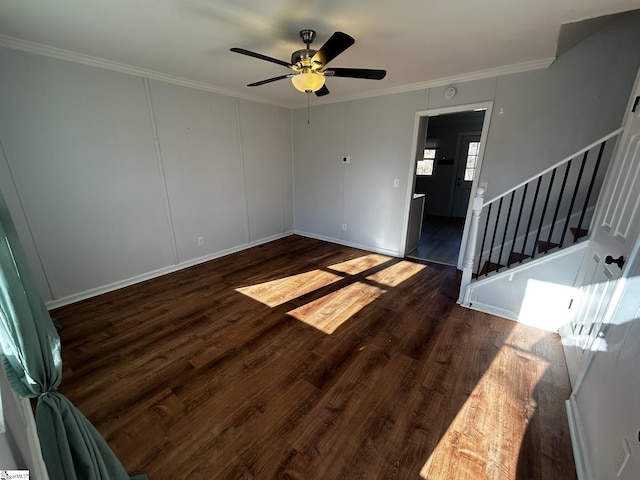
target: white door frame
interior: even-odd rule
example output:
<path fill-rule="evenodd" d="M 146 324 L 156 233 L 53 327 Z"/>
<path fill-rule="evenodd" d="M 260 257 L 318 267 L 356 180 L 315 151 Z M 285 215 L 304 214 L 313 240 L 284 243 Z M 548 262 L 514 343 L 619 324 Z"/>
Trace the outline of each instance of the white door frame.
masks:
<path fill-rule="evenodd" d="M 492 112 L 493 106 L 493 101 L 475 103 L 417 111 L 415 115 L 413 141 L 410 159 L 409 160 L 409 175 L 407 183 L 408 187 L 405 204 L 405 210 L 403 218 L 403 228 L 401 244 L 402 248 L 401 253 L 403 257 L 406 253 L 406 246 L 408 227 L 410 208 L 415 188 L 415 183 L 418 151 L 418 144 L 420 140 L 421 126 L 422 120 L 426 117 L 433 117 L 446 114 L 458 113 L 484 109 L 485 113 L 480 142 L 480 150 L 477 165 L 476 174 L 472 183 L 471 192 L 472 197 L 479 184 L 480 176 Z M 457 264 L 457 268 L 461 270 L 467 241 L 469 225 L 472 211 L 472 202 L 468 202 L 467 210 L 459 255 Z M 427 129 L 423 129 L 425 133 Z"/>

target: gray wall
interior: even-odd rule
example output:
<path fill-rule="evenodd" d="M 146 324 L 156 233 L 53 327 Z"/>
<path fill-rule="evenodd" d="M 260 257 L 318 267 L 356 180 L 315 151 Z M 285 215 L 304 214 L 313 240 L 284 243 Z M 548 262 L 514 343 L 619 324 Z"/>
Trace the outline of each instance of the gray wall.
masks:
<path fill-rule="evenodd" d="M 635 12 L 612 23 L 564 54 L 547 69 L 497 78 L 493 117 L 481 180 L 489 182 L 489 195 L 494 196 L 510 188 L 512 182 L 518 183 L 531 177 L 540 170 L 539 166 L 548 166 L 619 127 L 640 61 L 640 12 Z"/>
<path fill-rule="evenodd" d="M 31 54 L 0 48 L 0 140 L 3 146 L 0 161 L 0 185 L 16 223 L 37 282 L 46 301 L 77 299 L 235 250 L 286 233 L 292 229 L 291 111 L 251 102 Z M 204 237 L 204 245 L 198 246 L 197 237 Z"/>
<path fill-rule="evenodd" d="M 294 144 L 295 228 L 315 236 L 396 254 L 402 252 L 401 233 L 408 191 L 412 187 L 409 172 L 415 111 L 487 101 L 494 101 L 480 181 L 488 183 L 487 198 L 496 196 L 619 127 L 634 78 L 640 64 L 640 16 L 635 13 L 610 24 L 566 53 L 547 69 L 457 84 L 458 93 L 451 101 L 443 98 L 445 87 L 311 108 L 311 126 L 306 125 L 306 109 L 294 110 Z M 351 154 L 351 165 L 341 165 L 339 155 Z M 393 189 L 393 177 L 401 178 L 400 189 Z M 343 222 L 349 227 L 345 233 L 339 229 Z"/>
<path fill-rule="evenodd" d="M 294 142 L 295 227 L 297 231 L 361 246 L 388 253 L 395 254 L 401 241 L 403 222 L 402 214 L 404 210 L 408 185 L 409 167 L 408 159 L 411 155 L 415 105 L 424 102 L 424 92 L 419 91 L 352 102 L 326 105 L 312 109 L 310 125 L 306 121 L 307 113 L 304 109 L 295 111 L 293 120 Z M 341 155 L 350 155 L 350 164 L 342 164 Z M 400 178 L 400 187 L 393 188 L 394 178 Z M 347 225 L 347 231 L 340 230 L 343 223 Z"/>

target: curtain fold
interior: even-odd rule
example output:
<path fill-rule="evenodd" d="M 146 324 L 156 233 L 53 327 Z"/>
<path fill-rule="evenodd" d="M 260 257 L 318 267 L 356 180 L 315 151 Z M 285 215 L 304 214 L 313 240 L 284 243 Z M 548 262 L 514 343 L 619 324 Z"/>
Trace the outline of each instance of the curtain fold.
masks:
<path fill-rule="evenodd" d="M 3 366 L 12 389 L 21 397 L 37 398 L 36 423 L 43 456 L 51 480 L 130 480 L 123 466 L 97 430 L 68 399 L 56 391 L 62 379 L 61 348 L 58 333 L 33 281 L 12 220 L 3 196 L 0 192 L 0 350 Z M 146 474 L 134 478 L 145 479 Z"/>

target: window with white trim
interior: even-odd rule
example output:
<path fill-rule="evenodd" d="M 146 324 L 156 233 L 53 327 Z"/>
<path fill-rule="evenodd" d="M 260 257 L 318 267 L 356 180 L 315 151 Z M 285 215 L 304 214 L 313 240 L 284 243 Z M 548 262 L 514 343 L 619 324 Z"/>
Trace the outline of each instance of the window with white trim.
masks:
<path fill-rule="evenodd" d="M 466 160 L 464 175 L 464 181 L 473 181 L 476 169 L 479 152 L 480 142 L 469 142 L 468 150 Z"/>
<path fill-rule="evenodd" d="M 434 168 L 436 152 L 436 148 L 424 148 L 423 159 L 418 161 L 417 164 L 416 175 L 428 176 L 432 176 L 434 172 Z"/>

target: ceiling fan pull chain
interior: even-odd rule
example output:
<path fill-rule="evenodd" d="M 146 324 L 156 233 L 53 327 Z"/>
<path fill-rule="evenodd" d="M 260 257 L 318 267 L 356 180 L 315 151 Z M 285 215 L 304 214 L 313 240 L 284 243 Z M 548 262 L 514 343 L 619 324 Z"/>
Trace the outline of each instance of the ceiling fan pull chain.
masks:
<path fill-rule="evenodd" d="M 309 129 L 310 127 L 310 92 L 307 92 L 307 125 Z"/>

